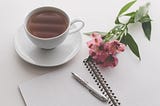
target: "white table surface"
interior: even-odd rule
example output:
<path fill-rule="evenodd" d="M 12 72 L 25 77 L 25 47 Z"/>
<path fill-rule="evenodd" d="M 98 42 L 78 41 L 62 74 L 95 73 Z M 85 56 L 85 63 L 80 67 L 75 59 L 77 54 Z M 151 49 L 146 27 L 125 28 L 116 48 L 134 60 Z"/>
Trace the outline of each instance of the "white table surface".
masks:
<path fill-rule="evenodd" d="M 78 55 L 74 57 L 71 61 L 64 65 L 59 67 L 47 68 L 42 68 L 28 64 L 19 58 L 14 49 L 13 39 L 18 28 L 23 24 L 25 16 L 33 9 L 37 7 L 46 5 L 55 6 L 59 7 L 63 9 L 69 14 L 71 18 L 75 17 L 82 18 L 86 24 L 82 32 L 97 30 L 107 31 L 114 26 L 114 20 L 119 10 L 128 0 L 64 0 L 1 0 L 0 7 L 0 26 L 1 30 L 0 49 L 0 87 L 0 106 L 24 106 L 24 103 L 18 90 L 18 85 L 26 81 L 44 74 L 55 70 L 58 68 L 64 68 L 70 65 L 72 65 L 75 70 L 74 64 L 83 58 L 87 57 L 88 53 L 85 43 L 88 39 L 86 36 L 83 36 L 83 45 Z M 118 66 L 112 69 L 105 69 L 102 71 L 104 75 L 117 95 L 124 106 L 160 106 L 160 100 L 159 102 L 160 94 L 160 69 L 159 65 L 160 65 L 159 59 L 160 49 L 160 14 L 159 10 L 160 8 L 158 0 L 150 0 L 151 4 L 150 11 L 151 16 L 153 21 L 152 26 L 152 33 L 151 42 L 148 42 L 144 36 L 140 25 L 130 26 L 130 31 L 134 36 L 140 48 L 142 60 L 140 61 L 132 54 L 128 48 L 127 48 L 125 52 L 119 55 L 118 54 L 119 62 Z M 133 7 L 131 10 L 133 10 L 137 8 L 141 5 L 148 1 L 148 0 L 143 1 L 139 0 Z"/>

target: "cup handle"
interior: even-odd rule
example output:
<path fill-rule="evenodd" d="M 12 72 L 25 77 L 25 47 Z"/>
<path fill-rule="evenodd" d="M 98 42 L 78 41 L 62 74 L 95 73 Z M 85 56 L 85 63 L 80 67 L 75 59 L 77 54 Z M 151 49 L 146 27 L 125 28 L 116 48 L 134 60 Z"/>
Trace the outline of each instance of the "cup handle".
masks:
<path fill-rule="evenodd" d="M 83 28 L 85 24 L 84 21 L 83 21 L 79 19 L 75 19 L 72 21 L 71 22 L 70 26 L 71 26 L 76 23 L 81 23 L 81 25 L 75 28 L 69 30 L 69 34 L 75 33 L 79 31 Z"/>

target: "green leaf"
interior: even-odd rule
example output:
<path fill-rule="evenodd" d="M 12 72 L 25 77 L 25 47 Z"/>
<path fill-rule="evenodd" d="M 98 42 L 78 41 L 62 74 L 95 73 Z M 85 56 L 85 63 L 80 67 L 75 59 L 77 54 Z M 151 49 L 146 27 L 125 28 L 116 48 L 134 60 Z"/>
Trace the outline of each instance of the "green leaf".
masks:
<path fill-rule="evenodd" d="M 82 33 L 89 36 L 93 33 L 95 32 L 85 32 L 87 33 Z"/>
<path fill-rule="evenodd" d="M 108 33 L 105 32 L 96 31 L 84 33 L 86 35 L 91 35 L 93 33 L 98 33 L 103 36 L 104 36 Z"/>
<path fill-rule="evenodd" d="M 88 63 L 88 61 L 92 61 L 93 60 L 91 56 L 88 56 L 87 61 Z"/>
<path fill-rule="evenodd" d="M 150 15 L 147 15 L 143 17 L 138 21 L 142 23 L 143 23 L 152 21 L 149 16 Z"/>
<path fill-rule="evenodd" d="M 141 60 L 138 47 L 137 43 L 135 41 L 132 36 L 128 33 L 127 32 L 126 38 L 125 36 L 126 42 L 127 44 L 133 53 Z"/>
<path fill-rule="evenodd" d="M 135 16 L 136 12 L 131 12 L 123 15 L 126 16 L 131 16 L 131 17 Z"/>
<path fill-rule="evenodd" d="M 133 0 L 135 1 L 132 1 L 126 4 L 126 5 L 122 7 L 118 15 L 118 17 L 129 9 L 136 1 L 137 0 Z"/>
<path fill-rule="evenodd" d="M 124 34 L 120 42 L 126 45 L 127 45 L 126 36 Z"/>
<path fill-rule="evenodd" d="M 131 23 L 135 23 L 134 20 L 136 12 L 133 12 L 125 14 L 125 16 L 130 16 L 130 18 L 127 24 Z"/>
<path fill-rule="evenodd" d="M 142 23 L 142 27 L 146 37 L 147 37 L 148 40 L 150 40 L 151 36 L 151 22 L 149 21 L 150 22 L 146 22 Z"/>
<path fill-rule="evenodd" d="M 140 7 L 139 10 L 136 11 L 135 20 L 133 21 L 137 22 L 143 18 L 145 16 L 147 16 L 149 8 L 150 3 L 148 3 L 145 5 Z"/>
<path fill-rule="evenodd" d="M 134 17 L 130 17 L 129 21 L 127 22 L 130 23 L 136 23 L 134 21 Z"/>
<path fill-rule="evenodd" d="M 118 17 L 117 17 L 115 21 L 115 24 L 121 24 Z"/>

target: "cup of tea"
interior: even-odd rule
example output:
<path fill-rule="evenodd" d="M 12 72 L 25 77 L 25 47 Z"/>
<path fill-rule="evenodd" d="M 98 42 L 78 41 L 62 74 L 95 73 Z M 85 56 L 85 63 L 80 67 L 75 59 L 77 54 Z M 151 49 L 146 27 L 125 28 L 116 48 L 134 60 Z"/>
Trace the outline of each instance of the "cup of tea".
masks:
<path fill-rule="evenodd" d="M 37 47 L 45 49 L 52 49 L 56 47 L 62 43 L 69 34 L 75 33 L 79 31 L 84 27 L 84 23 L 82 20 L 78 19 L 73 20 L 71 21 L 69 17 L 66 12 L 65 12 L 61 9 L 54 7 L 44 6 L 46 7 L 41 7 L 33 10 L 26 16 L 24 26 L 25 31 L 28 37 Z M 80 24 L 81 22 L 80 26 L 75 28 L 71 29 L 71 26 L 74 24 L 79 22 Z"/>

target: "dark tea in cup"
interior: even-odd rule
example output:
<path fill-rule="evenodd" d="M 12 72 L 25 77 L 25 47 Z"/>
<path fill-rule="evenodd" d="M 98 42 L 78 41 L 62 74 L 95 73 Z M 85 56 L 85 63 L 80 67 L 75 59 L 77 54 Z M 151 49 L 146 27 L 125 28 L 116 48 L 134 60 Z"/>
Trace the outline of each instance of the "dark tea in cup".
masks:
<path fill-rule="evenodd" d="M 75 19 L 71 21 L 69 17 L 66 12 L 65 12 L 61 9 L 55 7 L 45 6 L 44 7 L 40 7 L 35 9 L 28 13 L 28 14 L 25 19 L 24 24 L 24 28 L 27 36 L 31 41 L 33 43 L 39 48 L 46 49 L 51 49 L 55 48 L 63 42 L 66 38 L 66 37 L 70 35 L 70 36 L 77 32 L 78 32 L 84 27 L 84 23 L 83 21 L 79 19 Z M 80 25 L 74 28 L 70 28 L 76 23 L 81 23 Z"/>
<path fill-rule="evenodd" d="M 43 11 L 39 11 L 36 13 L 32 14 L 28 20 L 27 24 L 27 28 L 30 33 L 35 36 L 41 38 L 50 38 L 55 37 L 62 34 L 67 29 L 69 22 L 67 17 L 61 12 L 54 10 L 56 11 L 52 10 L 41 10 Z"/>

